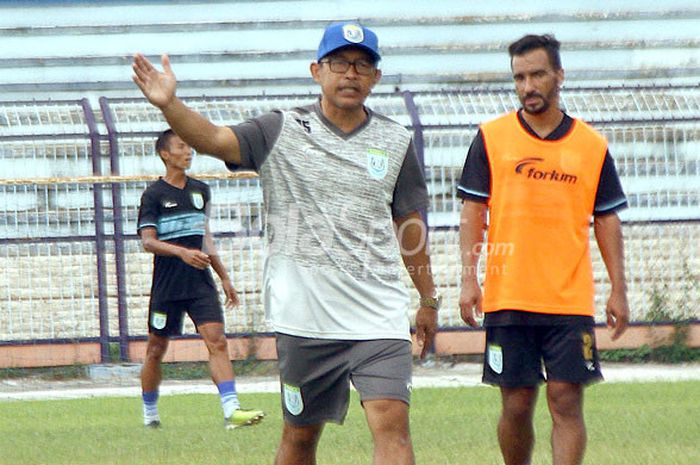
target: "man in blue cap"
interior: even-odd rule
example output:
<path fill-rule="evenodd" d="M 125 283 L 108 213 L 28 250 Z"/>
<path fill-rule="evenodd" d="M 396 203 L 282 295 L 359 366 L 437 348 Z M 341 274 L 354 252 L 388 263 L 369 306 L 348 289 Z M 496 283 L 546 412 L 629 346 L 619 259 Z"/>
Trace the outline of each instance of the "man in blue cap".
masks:
<path fill-rule="evenodd" d="M 415 320 L 417 338 L 423 357 L 435 333 L 439 303 L 426 250 L 426 226 L 418 212 L 428 206 L 427 188 L 409 132 L 401 125 L 365 107 L 364 102 L 381 77 L 377 34 L 355 22 L 340 22 L 327 27 L 318 48 L 317 60 L 310 65 L 311 76 L 321 87 L 321 97 L 311 105 L 267 113 L 232 127 L 215 125 L 183 104 L 175 95 L 176 80 L 166 55 L 162 60 L 164 72 L 160 72 L 140 54 L 135 55 L 133 79 L 151 103 L 159 108 L 176 133 L 199 152 L 221 159 L 231 169 L 253 169 L 260 174 L 264 194 L 267 248 L 263 287 L 266 314 L 276 332 L 284 422 L 275 464 L 315 464 L 317 445 L 326 422 L 343 423 L 348 408 L 350 382 L 357 388 L 374 444 L 374 464 L 409 465 L 415 463 L 409 428 L 412 352 L 408 313 L 410 300 L 401 278 L 402 261 L 422 299 Z"/>

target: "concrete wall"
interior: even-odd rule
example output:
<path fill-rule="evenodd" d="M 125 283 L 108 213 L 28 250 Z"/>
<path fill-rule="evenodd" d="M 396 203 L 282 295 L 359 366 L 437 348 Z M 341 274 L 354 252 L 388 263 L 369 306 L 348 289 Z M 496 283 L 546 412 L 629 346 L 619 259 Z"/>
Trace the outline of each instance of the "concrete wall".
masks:
<path fill-rule="evenodd" d="M 0 368 L 56 366 L 76 364 L 100 364 L 100 352 L 98 343 L 73 343 L 71 344 L 45 344 L 0 347 Z M 618 341 L 610 341 L 608 329 L 601 327 L 596 328 L 597 345 L 600 350 L 637 348 L 644 345 L 655 347 L 671 343 L 675 329 L 669 325 L 657 326 L 632 326 Z M 435 352 L 436 356 L 474 355 L 483 353 L 485 337 L 483 330 L 441 332 L 435 338 Z M 270 336 L 229 339 L 229 352 L 233 360 L 243 360 L 253 358 L 260 360 L 273 360 L 277 358 L 274 339 Z M 205 361 L 209 358 L 204 343 L 197 339 L 172 340 L 164 362 L 182 362 Z M 129 344 L 130 360 L 134 362 L 144 362 L 146 341 L 136 341 Z M 700 347 L 700 324 L 694 324 L 689 327 L 687 342 L 689 347 Z M 418 355 L 420 351 L 418 345 L 414 343 L 414 355 Z"/>

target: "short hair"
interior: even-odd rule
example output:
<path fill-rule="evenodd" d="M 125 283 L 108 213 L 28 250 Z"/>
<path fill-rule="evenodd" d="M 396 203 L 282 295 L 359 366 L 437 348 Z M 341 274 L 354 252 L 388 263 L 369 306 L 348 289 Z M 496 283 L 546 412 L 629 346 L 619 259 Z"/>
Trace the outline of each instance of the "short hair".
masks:
<path fill-rule="evenodd" d="M 511 64 L 513 56 L 520 56 L 535 49 L 544 49 L 548 56 L 551 66 L 556 70 L 561 70 L 561 61 L 559 51 L 560 47 L 560 43 L 552 34 L 537 35 L 529 34 L 512 43 L 508 48 L 511 59 Z"/>
<path fill-rule="evenodd" d="M 155 147 L 156 153 L 160 155 L 161 151 L 169 150 L 169 144 L 171 138 L 176 136 L 175 132 L 171 129 L 168 129 L 160 133 L 155 143 Z"/>

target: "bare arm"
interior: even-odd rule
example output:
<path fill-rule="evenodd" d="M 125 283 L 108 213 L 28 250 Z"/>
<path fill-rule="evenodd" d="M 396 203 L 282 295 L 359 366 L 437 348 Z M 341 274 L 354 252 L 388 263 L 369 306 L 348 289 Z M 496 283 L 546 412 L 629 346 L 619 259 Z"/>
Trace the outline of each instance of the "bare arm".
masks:
<path fill-rule="evenodd" d="M 231 128 L 213 124 L 202 115 L 188 107 L 175 95 L 177 82 L 167 55 L 163 55 L 161 59 L 163 72 L 159 72 L 148 59 L 139 53 L 134 56 L 132 67 L 134 73 L 132 78 L 149 102 L 160 109 L 171 128 L 180 138 L 200 153 L 207 154 L 226 162 L 240 164 L 240 148 L 238 140 Z"/>
<path fill-rule="evenodd" d="M 236 291 L 233 286 L 227 271 L 218 254 L 211 234 L 207 222 L 206 231 L 204 238 L 204 252 L 209 256 L 212 267 L 221 280 L 223 290 L 226 297 L 225 306 L 229 308 L 239 305 L 239 299 Z"/>
<path fill-rule="evenodd" d="M 478 327 L 476 316 L 482 316 L 482 292 L 478 280 L 477 270 L 481 247 L 483 242 L 487 208 L 485 204 L 464 200 L 462 208 L 460 226 L 460 246 L 462 265 L 461 288 L 459 306 L 463 321 L 473 327 Z"/>
<path fill-rule="evenodd" d="M 621 223 L 617 214 L 613 213 L 594 217 L 594 233 L 612 285 L 611 294 L 606 305 L 607 325 L 613 330 L 612 339 L 617 339 L 623 334 L 627 327 L 629 319 L 629 308 L 627 298 L 627 291 L 624 264 L 624 248 L 621 227 Z"/>
<path fill-rule="evenodd" d="M 189 265 L 198 269 L 206 269 L 211 263 L 209 256 L 205 253 L 196 249 L 190 249 L 167 242 L 158 240 L 156 229 L 151 227 L 141 229 L 140 233 L 142 244 L 145 250 L 156 255 L 169 256 L 177 257 Z"/>
<path fill-rule="evenodd" d="M 414 212 L 400 218 L 394 218 L 399 243 L 404 264 L 420 297 L 431 297 L 436 293 L 431 270 L 430 258 L 427 252 L 427 228 L 419 213 Z M 437 329 L 437 310 L 421 306 L 418 310 L 416 316 L 416 336 L 418 343 L 422 345 L 421 358 L 425 357 L 431 345 Z"/>
<path fill-rule="evenodd" d="M 225 306 L 229 308 L 239 305 L 239 299 L 237 292 L 233 286 L 226 270 L 218 255 L 214 254 L 209 256 L 210 258 L 212 267 L 219 277 L 221 281 L 223 290 L 226 297 Z"/>

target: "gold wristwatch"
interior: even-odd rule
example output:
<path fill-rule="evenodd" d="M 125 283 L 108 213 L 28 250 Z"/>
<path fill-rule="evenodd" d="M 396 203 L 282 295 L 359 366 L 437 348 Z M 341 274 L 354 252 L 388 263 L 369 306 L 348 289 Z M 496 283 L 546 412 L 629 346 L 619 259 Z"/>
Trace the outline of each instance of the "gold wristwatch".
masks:
<path fill-rule="evenodd" d="M 420 303 L 419 303 L 421 307 L 427 307 L 432 308 L 436 311 L 440 309 L 442 298 L 436 291 L 433 296 L 423 297 L 420 298 Z"/>

